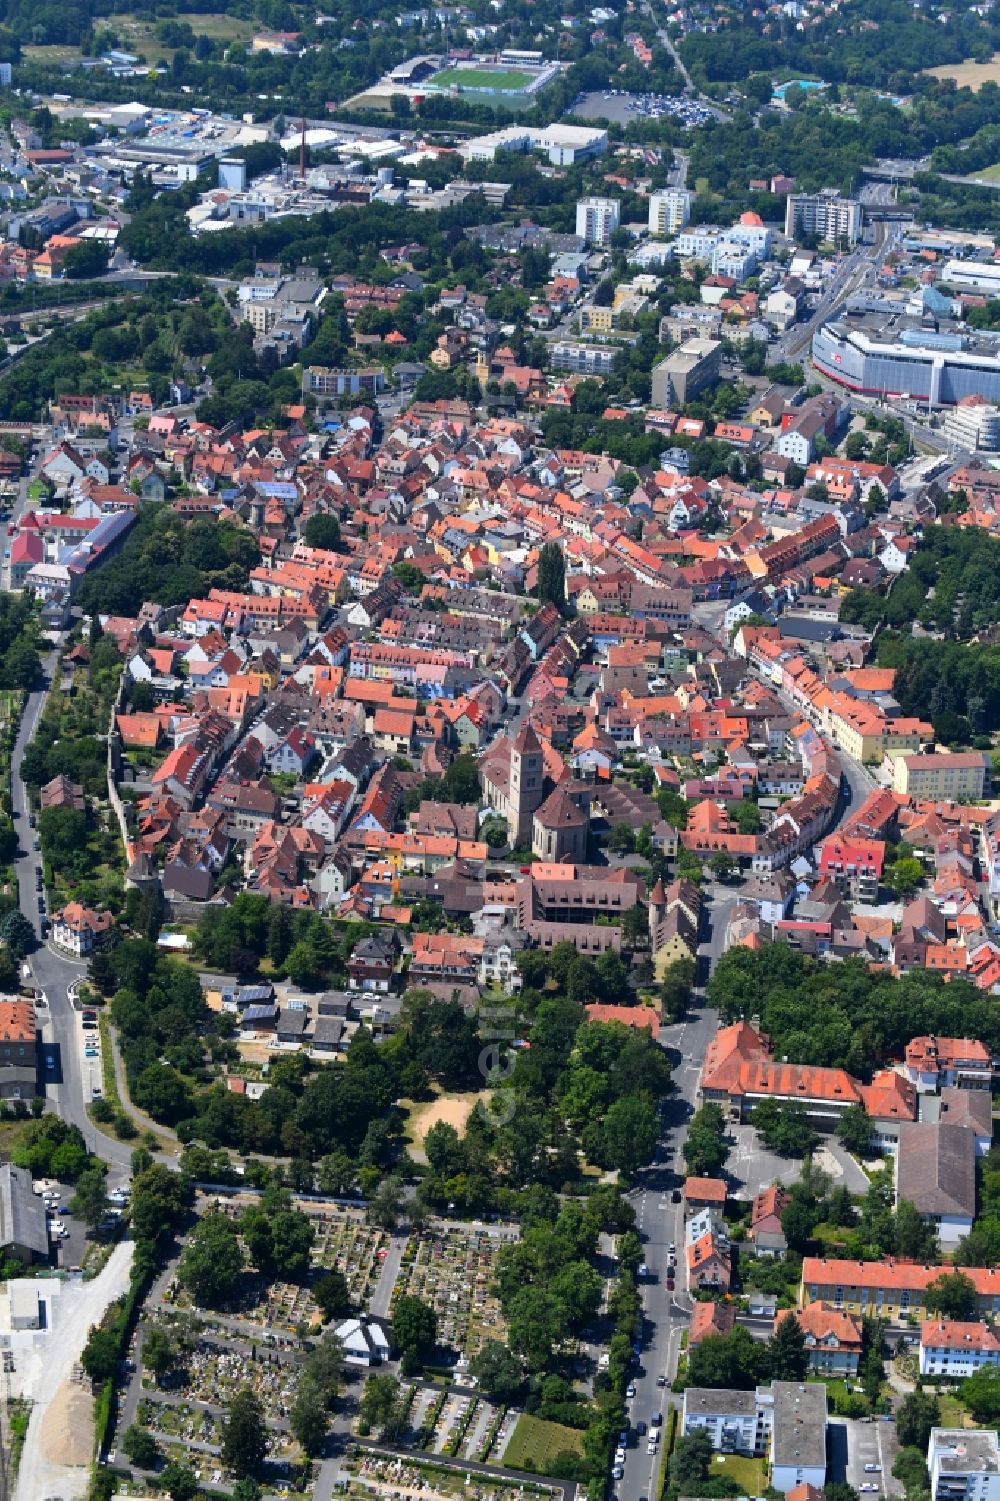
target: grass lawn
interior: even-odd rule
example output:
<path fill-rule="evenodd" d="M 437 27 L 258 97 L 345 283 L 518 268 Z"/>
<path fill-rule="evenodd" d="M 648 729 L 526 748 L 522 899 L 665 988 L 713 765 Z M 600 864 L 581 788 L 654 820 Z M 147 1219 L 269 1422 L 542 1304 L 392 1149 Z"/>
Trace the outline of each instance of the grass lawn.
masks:
<path fill-rule="evenodd" d="M 759 1459 L 738 1455 L 723 1455 L 715 1454 L 711 1460 L 710 1475 L 721 1474 L 735 1480 L 741 1487 L 741 1494 L 748 1496 L 762 1496 L 766 1487 L 763 1462 Z"/>
<path fill-rule="evenodd" d="M 546 1473 L 548 1464 L 560 1451 L 571 1450 L 582 1452 L 582 1433 L 578 1430 L 552 1422 L 540 1419 L 524 1413 L 519 1419 L 511 1439 L 504 1452 L 503 1464 L 512 1468 L 524 1468 L 527 1460 L 538 1473 Z"/>
<path fill-rule="evenodd" d="M 24 61 L 42 66 L 67 66 L 79 62 L 82 56 L 81 48 L 67 45 L 25 45 L 22 50 Z"/>
<path fill-rule="evenodd" d="M 16 1151 L 23 1141 L 30 1123 L 28 1120 L 11 1120 L 9 1121 L 0 1121 L 0 1158 L 4 1161 L 12 1159 Z"/>
<path fill-rule="evenodd" d="M 938 1397 L 941 1415 L 940 1425 L 946 1427 L 964 1427 L 970 1420 L 967 1411 L 956 1395 L 940 1393 Z"/>
<path fill-rule="evenodd" d="M 532 82 L 535 75 L 519 69 L 505 69 L 465 68 L 457 67 L 442 70 L 430 79 L 429 83 L 436 87 L 446 88 L 453 86 L 468 88 L 489 89 L 504 92 L 521 92 Z"/>
<path fill-rule="evenodd" d="M 991 182 L 995 182 L 1000 183 L 1000 163 L 984 169 L 980 169 L 971 175 L 975 177 L 982 178 Z"/>

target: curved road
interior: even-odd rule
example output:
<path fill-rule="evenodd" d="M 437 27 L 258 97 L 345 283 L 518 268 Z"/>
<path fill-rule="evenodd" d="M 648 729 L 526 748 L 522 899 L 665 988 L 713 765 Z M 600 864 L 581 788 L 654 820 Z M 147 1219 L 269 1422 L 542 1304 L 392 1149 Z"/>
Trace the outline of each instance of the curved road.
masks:
<path fill-rule="evenodd" d="M 59 955 L 41 941 L 29 960 L 35 984 L 45 992 L 49 1005 L 38 1009 L 38 1020 L 43 1032 L 41 1076 L 44 1090 L 58 1115 L 80 1128 L 88 1147 L 111 1164 L 112 1179 L 130 1171 L 131 1147 L 99 1131 L 87 1114 L 86 1105 L 91 1096 L 91 1083 L 100 1084 L 99 1072 L 91 1081 L 89 1060 L 84 1060 L 79 1025 L 67 992 L 69 986 L 86 975 L 87 964 Z M 13 753 L 11 769 L 12 809 L 20 846 L 16 864 L 20 908 L 38 936 L 40 929 L 35 872 L 41 867 L 41 855 L 33 850 L 35 835 L 28 822 L 29 804 L 21 773 L 24 754 L 42 715 L 53 673 L 58 670 L 58 650 L 53 650 L 43 661 L 43 680 L 27 697 Z M 55 1057 L 55 1069 L 47 1068 L 47 1058 Z"/>

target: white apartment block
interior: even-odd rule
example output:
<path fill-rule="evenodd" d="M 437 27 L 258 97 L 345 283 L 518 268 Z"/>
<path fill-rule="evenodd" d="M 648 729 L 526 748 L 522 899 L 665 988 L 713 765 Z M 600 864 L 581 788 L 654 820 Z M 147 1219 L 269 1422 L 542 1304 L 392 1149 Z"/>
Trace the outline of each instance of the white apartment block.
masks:
<path fill-rule="evenodd" d="M 975 451 L 995 452 L 1000 450 L 1000 407 L 989 403 L 983 397 L 972 396 L 963 398 L 957 405 L 946 412 L 942 424 L 945 434 L 963 448 Z"/>
<path fill-rule="evenodd" d="M 942 1376 L 954 1379 L 964 1379 L 984 1367 L 1000 1365 L 1000 1339 L 992 1327 L 984 1321 L 970 1322 L 936 1319 L 924 1321 L 922 1325 L 919 1352 L 919 1368 L 921 1376 Z"/>
<path fill-rule="evenodd" d="M 666 189 L 651 194 L 649 201 L 649 230 L 651 234 L 663 237 L 671 237 L 680 233 L 689 222 L 692 193 L 685 189 Z"/>
<path fill-rule="evenodd" d="M 772 1381 L 770 1385 L 747 1391 L 688 1388 L 684 1394 L 682 1413 L 682 1434 L 705 1429 L 716 1452 L 767 1456 L 770 1461 L 772 1486 L 785 1494 L 804 1483 L 822 1489 L 826 1482 L 827 1404 L 825 1384 Z M 1000 1501 L 1000 1497 L 988 1496 L 974 1501 Z"/>
<path fill-rule="evenodd" d="M 578 201 L 576 211 L 576 235 L 587 243 L 607 248 L 620 223 L 620 201 L 616 199 L 597 197 L 588 197 Z"/>
<path fill-rule="evenodd" d="M 930 1436 L 927 1459 L 933 1501 L 1000 1501 L 1000 1436 L 996 1431 L 932 1428 Z"/>
<path fill-rule="evenodd" d="M 850 245 L 855 244 L 860 236 L 862 224 L 862 206 L 858 200 L 841 198 L 838 193 L 828 190 L 817 194 L 789 194 L 786 206 L 785 234 L 790 238 L 815 234 L 824 239 L 835 241 L 842 238 Z"/>

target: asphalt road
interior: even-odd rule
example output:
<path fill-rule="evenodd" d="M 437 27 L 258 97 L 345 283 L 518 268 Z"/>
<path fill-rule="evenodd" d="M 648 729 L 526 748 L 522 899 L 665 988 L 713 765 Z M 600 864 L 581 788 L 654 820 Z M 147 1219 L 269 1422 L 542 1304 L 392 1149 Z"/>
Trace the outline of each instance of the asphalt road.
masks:
<path fill-rule="evenodd" d="M 696 1107 L 698 1082 L 704 1053 L 717 1025 L 717 1014 L 705 1008 L 691 1012 L 684 1021 L 661 1029 L 660 1039 L 673 1063 L 675 1091 L 665 1102 L 659 1161 L 644 1171 L 630 1197 L 637 1215 L 649 1276 L 640 1286 L 643 1305 L 642 1350 L 632 1374 L 636 1395 L 626 1403 L 631 1425 L 623 1477 L 614 1488 L 619 1501 L 638 1501 L 658 1495 L 657 1479 L 662 1458 L 662 1443 L 655 1455 L 648 1455 L 646 1438 L 635 1435 L 635 1422 L 649 1423 L 653 1413 L 666 1414 L 670 1401 L 669 1385 L 676 1372 L 681 1335 L 688 1327 L 691 1305 L 683 1271 L 683 1203 L 673 1204 L 670 1196 L 677 1179 L 684 1176 L 682 1149 L 689 1118 Z M 676 1246 L 677 1267 L 676 1290 L 670 1293 L 665 1284 L 669 1244 Z M 667 1376 L 667 1387 L 656 1386 L 659 1375 Z"/>
<path fill-rule="evenodd" d="M 50 1069 L 43 1061 L 41 1072 L 43 1089 L 59 1117 L 79 1127 L 88 1146 L 112 1165 L 112 1183 L 130 1169 L 131 1147 L 99 1132 L 85 1111 L 94 1084 L 100 1086 L 100 1074 L 92 1076 L 90 1060 L 84 1060 L 79 1024 L 66 989 L 86 974 L 86 965 L 58 954 L 41 942 L 29 959 L 34 982 L 46 995 L 47 1005 L 38 1008 L 43 1059 L 53 1058 L 55 1066 Z M 35 832 L 28 823 L 29 804 L 21 775 L 22 758 L 41 716 L 58 655 L 54 650 L 43 662 L 44 681 L 27 698 L 12 759 L 12 806 L 20 843 L 16 863 L 20 907 L 37 934 L 41 934 L 35 872 L 41 867 L 41 855 L 33 850 Z"/>

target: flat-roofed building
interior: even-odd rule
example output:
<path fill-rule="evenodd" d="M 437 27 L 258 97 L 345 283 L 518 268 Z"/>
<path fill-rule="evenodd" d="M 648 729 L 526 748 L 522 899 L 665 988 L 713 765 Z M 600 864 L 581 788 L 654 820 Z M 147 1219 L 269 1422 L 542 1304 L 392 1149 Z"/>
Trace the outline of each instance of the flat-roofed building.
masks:
<path fill-rule="evenodd" d="M 938 1428 L 931 1429 L 927 1458 L 933 1501 L 1000 1501 L 1000 1436 L 996 1431 Z"/>
<path fill-rule="evenodd" d="M 677 235 L 689 223 L 691 203 L 693 195 L 688 189 L 669 188 L 651 194 L 649 200 L 649 230 L 651 234 L 665 237 Z"/>
<path fill-rule="evenodd" d="M 863 210 L 859 200 L 841 198 L 837 192 L 826 191 L 816 194 L 790 194 L 786 202 L 785 234 L 792 239 L 805 235 L 816 235 L 832 241 L 843 240 L 852 245 L 856 243 L 861 233 Z"/>
<path fill-rule="evenodd" d="M 652 372 L 651 400 L 654 408 L 666 410 L 687 404 L 702 390 L 718 381 L 721 368 L 721 341 L 705 338 L 695 338 L 689 340 L 657 365 Z"/>

